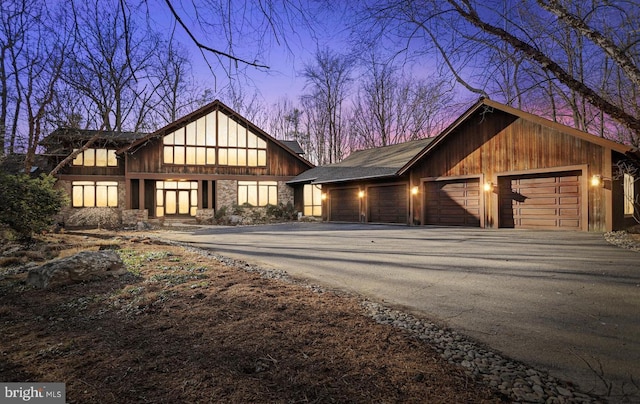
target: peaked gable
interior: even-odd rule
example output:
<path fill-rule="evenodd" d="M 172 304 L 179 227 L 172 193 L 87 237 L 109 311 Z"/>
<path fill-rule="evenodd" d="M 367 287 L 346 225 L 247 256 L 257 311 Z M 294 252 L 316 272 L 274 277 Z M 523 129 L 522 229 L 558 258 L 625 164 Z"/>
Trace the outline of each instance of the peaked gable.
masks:
<path fill-rule="evenodd" d="M 292 144 L 277 140 L 252 123 L 235 111 L 217 99 L 197 110 L 134 142 L 118 151 L 118 153 L 134 153 L 151 141 L 161 139 L 165 144 L 176 145 L 189 143 L 200 145 L 230 147 L 246 147 L 259 149 L 266 149 L 266 143 L 269 142 L 276 145 L 308 167 L 313 167 L 313 164 L 309 162 L 300 155 L 298 150 L 292 149 Z M 263 158 L 257 155 L 258 160 Z M 223 137 L 221 133 L 227 133 Z"/>
<path fill-rule="evenodd" d="M 487 99 L 483 97 L 475 104 L 466 111 L 434 139 L 430 144 L 397 172 L 400 174 L 406 173 L 415 164 L 434 149 L 479 111 L 483 108 L 495 109 L 518 118 L 528 121 L 562 132 L 580 139 L 626 155 L 632 156 L 638 160 L 637 150 L 632 147 L 590 134 L 586 132 L 567 126 L 515 108 Z"/>

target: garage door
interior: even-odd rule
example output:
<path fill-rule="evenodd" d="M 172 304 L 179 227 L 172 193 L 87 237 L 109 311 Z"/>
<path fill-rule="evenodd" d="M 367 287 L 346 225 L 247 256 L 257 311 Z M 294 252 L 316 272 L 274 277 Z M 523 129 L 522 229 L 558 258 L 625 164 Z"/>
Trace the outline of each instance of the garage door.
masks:
<path fill-rule="evenodd" d="M 408 207 L 408 193 L 406 184 L 390 185 L 370 187 L 367 190 L 368 216 L 368 221 L 376 223 L 407 223 Z"/>
<path fill-rule="evenodd" d="M 480 200 L 481 194 L 479 184 L 479 179 L 467 179 L 463 180 L 441 181 L 427 182 L 425 185 L 425 223 L 435 225 L 480 226 L 481 205 Z"/>
<path fill-rule="evenodd" d="M 498 183 L 499 191 L 500 227 L 542 229 L 581 230 L 582 226 L 581 211 L 581 171 L 549 173 L 501 178 Z"/>
<path fill-rule="evenodd" d="M 358 188 L 343 188 L 339 189 L 334 189 L 329 192 L 329 221 L 359 222 L 359 210 L 360 202 L 358 196 Z"/>

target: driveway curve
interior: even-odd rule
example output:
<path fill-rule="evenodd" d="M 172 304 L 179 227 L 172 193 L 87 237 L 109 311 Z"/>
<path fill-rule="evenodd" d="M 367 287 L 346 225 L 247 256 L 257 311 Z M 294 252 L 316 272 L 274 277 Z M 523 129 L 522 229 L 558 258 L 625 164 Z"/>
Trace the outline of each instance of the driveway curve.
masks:
<path fill-rule="evenodd" d="M 551 375 L 577 383 L 582 390 L 605 394 L 610 383 L 613 401 L 640 399 L 640 290 L 640 254 L 609 245 L 599 233 L 516 230 L 317 223 L 292 223 L 266 226 L 227 227 L 210 226 L 163 233 L 163 237 L 214 251 L 219 254 L 267 267 L 285 270 L 292 276 L 329 287 L 344 289 L 429 318 L 436 323 L 453 328 L 509 357 L 549 371 Z"/>

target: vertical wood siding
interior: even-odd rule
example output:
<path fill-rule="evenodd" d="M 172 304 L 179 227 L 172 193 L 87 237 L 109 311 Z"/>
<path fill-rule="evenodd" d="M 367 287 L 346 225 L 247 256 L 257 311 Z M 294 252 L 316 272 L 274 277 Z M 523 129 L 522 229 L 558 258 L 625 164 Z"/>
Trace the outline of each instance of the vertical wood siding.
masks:
<path fill-rule="evenodd" d="M 607 171 L 604 166 L 606 153 L 610 154 L 611 150 L 555 129 L 496 110 L 485 114 L 477 113 L 469 118 L 451 133 L 428 155 L 412 167 L 411 178 L 416 182 L 412 185 L 419 185 L 419 180 L 424 178 L 475 175 L 483 174 L 485 179 L 496 183 L 497 175 L 505 175 L 510 172 L 520 172 L 530 170 L 547 170 L 552 171 L 553 167 L 564 167 L 582 165 L 588 165 L 587 177 L 596 174 L 604 175 Z M 605 206 L 604 188 L 588 187 L 588 211 L 589 231 L 604 231 L 606 226 L 605 211 L 612 208 Z M 490 223 L 496 219 L 489 216 Z M 488 212 L 491 216 L 497 212 Z"/>

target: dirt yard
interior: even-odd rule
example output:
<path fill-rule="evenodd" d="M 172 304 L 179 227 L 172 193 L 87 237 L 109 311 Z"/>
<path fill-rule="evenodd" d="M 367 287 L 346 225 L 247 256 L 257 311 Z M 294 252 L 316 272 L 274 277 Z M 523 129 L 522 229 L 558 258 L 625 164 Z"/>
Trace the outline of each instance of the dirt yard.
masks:
<path fill-rule="evenodd" d="M 263 278 L 259 274 L 223 264 L 200 252 L 163 244 L 135 234 L 89 231 L 42 237 L 40 242 L 21 249 L 5 244 L 0 249 L 0 382 L 34 381 L 66 383 L 68 403 L 133 403 L 276 402 L 286 403 L 407 402 L 458 403 L 502 402 L 502 398 L 470 379 L 460 370 L 446 363 L 424 343 L 389 326 L 379 325 L 365 315 L 357 298 L 326 291 L 315 291 L 305 285 Z M 128 273 L 121 277 L 39 291 L 27 285 L 24 264 L 73 254 L 83 249 L 116 249 L 127 265 Z"/>

